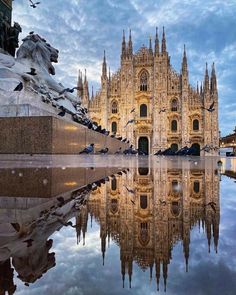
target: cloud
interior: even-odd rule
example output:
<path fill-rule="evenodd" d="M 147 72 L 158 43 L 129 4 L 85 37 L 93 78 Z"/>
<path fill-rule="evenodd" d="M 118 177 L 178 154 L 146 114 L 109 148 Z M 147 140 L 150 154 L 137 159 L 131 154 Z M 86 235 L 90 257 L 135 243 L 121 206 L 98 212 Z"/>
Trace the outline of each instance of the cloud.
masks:
<path fill-rule="evenodd" d="M 234 102 L 236 93 L 234 87 L 236 80 L 234 73 L 236 64 L 235 51 L 236 20 L 234 16 L 236 5 L 235 0 L 221 1 L 217 0 L 211 1 L 186 0 L 182 1 L 176 0 L 160 1 L 152 0 L 145 1 L 137 0 L 93 0 L 89 1 L 83 0 L 64 1 L 66 0 L 43 1 L 35 10 L 30 7 L 27 0 L 14 1 L 13 12 L 13 19 L 21 24 L 23 28 L 22 37 L 32 30 L 44 36 L 52 45 L 60 50 L 59 62 L 56 67 L 57 77 L 64 85 L 72 86 L 77 83 L 78 69 L 87 68 L 87 74 L 90 85 L 94 85 L 95 89 L 99 89 L 103 52 L 105 48 L 107 59 L 112 72 L 116 71 L 120 64 L 120 55 L 122 30 L 132 29 L 134 47 L 136 51 L 143 43 L 147 45 L 149 36 L 155 34 L 155 26 L 166 26 L 167 46 L 173 65 L 179 72 L 182 58 L 183 44 L 187 45 L 190 82 L 195 86 L 197 81 L 203 81 L 204 68 L 206 60 L 211 64 L 214 60 L 216 65 L 219 89 L 220 113 L 220 128 L 223 134 L 230 132 L 236 123 L 235 111 L 230 110 L 230 106 Z"/>

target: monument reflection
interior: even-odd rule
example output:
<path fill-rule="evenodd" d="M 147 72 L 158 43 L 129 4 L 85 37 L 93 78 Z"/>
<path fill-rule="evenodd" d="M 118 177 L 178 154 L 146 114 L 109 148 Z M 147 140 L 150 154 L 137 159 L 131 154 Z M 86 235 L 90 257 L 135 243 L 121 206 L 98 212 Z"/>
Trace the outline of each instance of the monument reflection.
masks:
<path fill-rule="evenodd" d="M 116 173 L 126 173 L 125 170 L 114 168 L 106 168 L 108 169 L 89 167 L 91 168 L 77 167 L 41 167 L 37 165 L 35 167 L 27 167 L 27 165 L 19 165 L 15 168 L 11 163 L 8 167 L 3 160 L 0 164 L 0 271 L 0 294 L 14 294 L 17 288 L 14 282 L 14 269 L 17 274 L 17 276 L 26 286 L 37 281 L 50 269 L 56 266 L 55 252 L 49 253 L 54 241 L 49 237 L 65 226 L 78 228 L 69 220 L 76 216 L 83 216 L 83 207 L 85 207 L 90 192 L 95 188 L 100 186 L 110 179 L 108 175 L 112 174 L 115 178 Z M 34 166 L 35 163 L 29 162 Z"/>
<path fill-rule="evenodd" d="M 137 165 L 128 169 L 120 168 L 54 168 L 50 167 L 32 168 L 2 168 L 0 172 L 1 187 L 0 194 L 0 294 L 14 294 L 16 287 L 14 280 L 14 270 L 17 274 L 19 279 L 24 282 L 26 286 L 37 281 L 50 269 L 56 266 L 56 258 L 55 253 L 49 251 L 53 245 L 52 234 L 64 227 L 73 227 L 77 238 L 77 243 L 85 243 L 88 222 L 96 221 L 100 227 L 101 254 L 105 265 L 106 250 L 109 243 L 114 242 L 120 247 L 120 263 L 121 283 L 128 279 L 131 288 L 134 263 L 143 270 L 149 270 L 151 279 L 155 277 L 158 291 L 159 283 L 162 279 L 166 290 L 168 275 L 168 268 L 171 262 L 173 248 L 180 241 L 183 249 L 183 262 L 187 272 L 190 254 L 190 232 L 196 226 L 203 229 L 208 245 L 209 251 L 217 251 L 219 236 L 220 208 L 219 199 L 219 191 L 220 171 L 216 167 L 216 162 L 213 158 L 201 163 L 194 160 L 185 160 L 177 163 L 161 159 L 154 165 L 145 167 Z M 74 225 L 70 220 L 75 217 Z"/>
<path fill-rule="evenodd" d="M 220 207 L 219 200 L 219 174 L 215 167 L 215 161 L 211 160 L 205 169 L 190 168 L 192 163 L 187 161 L 182 163 L 182 167 L 171 169 L 166 161 L 161 161 L 160 166 L 152 169 L 146 168 L 139 168 L 131 170 L 127 175 L 118 176 L 100 188 L 91 193 L 88 201 L 87 212 L 99 222 L 100 226 L 101 250 L 104 261 L 107 245 L 112 239 L 120 248 L 120 268 L 123 285 L 127 277 L 131 288 L 133 265 L 135 262 L 141 269 L 150 271 L 150 280 L 154 275 L 156 278 L 157 290 L 159 290 L 159 281 L 163 276 L 164 286 L 166 290 L 168 271 L 168 266 L 171 262 L 173 248 L 177 242 L 181 241 L 183 250 L 183 262 L 186 266 L 186 271 L 188 271 L 190 236 L 191 231 L 195 226 L 202 227 L 208 242 L 209 253 L 213 247 L 216 252 L 219 238 Z M 77 219 L 77 225 L 81 224 L 82 219 Z M 86 215 L 84 224 L 85 225 L 88 218 Z"/>

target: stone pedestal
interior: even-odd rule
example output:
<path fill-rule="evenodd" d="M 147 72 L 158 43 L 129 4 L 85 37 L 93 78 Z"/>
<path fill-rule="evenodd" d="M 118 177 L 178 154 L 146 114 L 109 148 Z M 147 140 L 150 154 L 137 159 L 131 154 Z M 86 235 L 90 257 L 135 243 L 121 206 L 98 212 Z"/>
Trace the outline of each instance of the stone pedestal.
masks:
<path fill-rule="evenodd" d="M 26 117 L 0 117 L 0 154 L 78 154 L 86 146 L 94 142 L 95 146 L 95 152 L 105 147 L 109 147 L 109 153 L 114 154 L 121 146 L 122 150 L 128 148 L 128 144 L 123 143 L 118 140 L 91 130 L 84 126 L 73 122 L 72 121 L 52 116 L 28 116 Z"/>

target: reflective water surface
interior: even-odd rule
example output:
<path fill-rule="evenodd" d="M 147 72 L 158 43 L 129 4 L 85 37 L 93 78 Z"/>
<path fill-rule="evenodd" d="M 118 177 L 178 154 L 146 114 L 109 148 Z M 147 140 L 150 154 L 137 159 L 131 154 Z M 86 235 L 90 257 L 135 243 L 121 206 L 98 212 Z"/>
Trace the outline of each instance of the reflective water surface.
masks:
<path fill-rule="evenodd" d="M 10 156 L 0 158 L 0 294 L 157 294 L 236 294 L 236 254 L 235 249 L 236 227 L 236 159 L 222 159 L 222 165 L 217 164 L 219 159 L 213 157 L 203 158 L 122 157 L 118 158 L 110 157 L 24 157 Z"/>

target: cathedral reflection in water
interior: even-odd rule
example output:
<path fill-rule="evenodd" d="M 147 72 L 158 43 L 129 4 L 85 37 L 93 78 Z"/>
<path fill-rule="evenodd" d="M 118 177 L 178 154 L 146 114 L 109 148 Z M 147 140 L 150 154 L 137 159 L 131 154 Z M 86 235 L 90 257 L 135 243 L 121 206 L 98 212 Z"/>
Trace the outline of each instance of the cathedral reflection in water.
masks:
<path fill-rule="evenodd" d="M 66 226 L 73 227 L 76 232 L 78 241 L 85 245 L 85 238 L 89 217 L 94 218 L 100 226 L 101 252 L 104 264 L 108 244 L 112 241 L 120 247 L 120 268 L 123 287 L 126 279 L 130 286 L 135 262 L 141 269 L 150 271 L 150 278 L 156 277 L 157 289 L 159 291 L 159 282 L 163 281 L 166 290 L 168 271 L 168 267 L 171 261 L 173 248 L 180 241 L 183 246 L 183 264 L 188 272 L 188 263 L 190 255 L 190 233 L 194 226 L 202 227 L 205 233 L 210 252 L 212 248 L 217 252 L 220 216 L 219 191 L 220 171 L 216 169 L 216 164 L 214 160 L 199 162 L 187 159 L 179 162 L 170 161 L 160 158 L 158 163 L 149 168 L 140 167 L 127 169 L 79 168 L 62 168 L 13 170 L 8 168 L 0 170 L 2 183 L 0 190 L 1 207 L 0 212 L 0 294 L 14 294 L 16 290 L 14 271 L 18 274 L 18 278 L 27 285 L 34 283 L 39 279 L 50 269 L 56 267 L 56 256 L 54 252 L 49 252 L 53 245 L 52 234 Z M 74 216 L 76 221 L 75 225 L 69 222 Z"/>
<path fill-rule="evenodd" d="M 167 283 L 168 271 L 168 265 L 170 264 L 173 247 L 178 241 L 182 241 L 184 258 L 186 266 L 186 271 L 188 271 L 190 236 L 191 229 L 195 226 L 201 226 L 205 232 L 209 250 L 213 247 L 216 252 L 219 238 L 220 206 L 219 208 L 219 177 L 218 172 L 213 166 L 202 169 L 190 168 L 191 163 L 183 162 L 182 169 L 168 169 L 165 161 L 163 166 L 154 169 L 140 168 L 131 171 L 126 175 L 122 175 L 112 179 L 107 183 L 91 193 L 87 207 L 83 208 L 81 213 L 77 219 L 77 233 L 79 237 L 83 232 L 84 238 L 87 229 L 88 213 L 100 224 L 101 250 L 104 262 L 107 244 L 112 239 L 120 248 L 121 274 L 124 286 L 126 276 L 128 277 L 130 288 L 132 277 L 134 261 L 143 270 L 150 269 L 150 279 L 155 273 L 158 291 L 162 274 L 165 288 Z"/>

